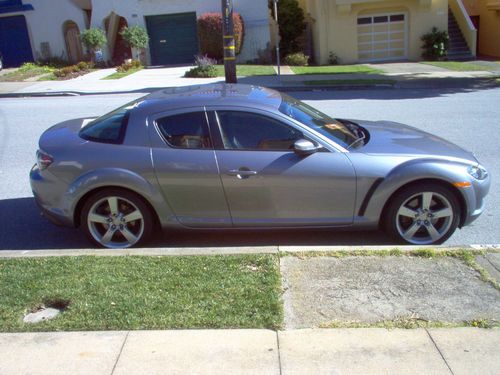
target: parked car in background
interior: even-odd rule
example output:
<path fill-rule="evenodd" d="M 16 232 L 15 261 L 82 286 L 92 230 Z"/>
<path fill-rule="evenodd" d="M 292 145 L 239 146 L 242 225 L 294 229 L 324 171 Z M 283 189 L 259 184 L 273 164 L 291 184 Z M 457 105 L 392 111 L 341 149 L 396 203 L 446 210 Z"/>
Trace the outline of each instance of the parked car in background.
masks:
<path fill-rule="evenodd" d="M 36 164 L 30 172 L 31 184 L 35 198 L 45 215 L 57 223 L 81 228 L 94 244 L 110 248 L 121 248 L 140 245 L 157 229 L 193 228 L 289 228 L 344 227 L 372 229 L 381 227 L 398 242 L 422 245 L 443 243 L 458 228 L 470 224 L 482 213 L 490 182 L 488 173 L 472 154 L 445 140 L 405 125 L 388 122 L 357 121 L 333 118 L 289 96 L 266 88 L 244 85 L 213 84 L 183 88 L 165 89 L 131 102 L 97 119 L 79 119 L 63 122 L 45 131 L 40 138 Z"/>

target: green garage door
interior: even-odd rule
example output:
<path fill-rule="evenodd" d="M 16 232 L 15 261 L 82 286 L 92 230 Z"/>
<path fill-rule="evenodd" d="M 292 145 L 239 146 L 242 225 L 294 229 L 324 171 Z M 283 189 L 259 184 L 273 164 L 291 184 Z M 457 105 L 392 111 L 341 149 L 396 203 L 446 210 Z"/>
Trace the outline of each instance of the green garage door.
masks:
<path fill-rule="evenodd" d="M 194 55 L 198 54 L 198 44 L 196 20 L 196 12 L 173 14 L 146 17 L 146 24 L 150 40 L 151 61 L 152 65 L 165 65 L 191 63 L 194 61 Z"/>

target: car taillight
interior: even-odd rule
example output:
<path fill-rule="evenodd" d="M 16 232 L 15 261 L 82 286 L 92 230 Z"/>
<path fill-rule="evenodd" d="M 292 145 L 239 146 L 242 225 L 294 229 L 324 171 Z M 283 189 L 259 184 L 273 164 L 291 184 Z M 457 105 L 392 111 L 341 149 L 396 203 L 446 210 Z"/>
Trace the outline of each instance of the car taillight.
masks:
<path fill-rule="evenodd" d="M 39 169 L 42 170 L 46 169 L 47 168 L 52 164 L 53 160 L 52 156 L 51 156 L 43 151 L 39 150 L 37 152 L 37 164 Z"/>

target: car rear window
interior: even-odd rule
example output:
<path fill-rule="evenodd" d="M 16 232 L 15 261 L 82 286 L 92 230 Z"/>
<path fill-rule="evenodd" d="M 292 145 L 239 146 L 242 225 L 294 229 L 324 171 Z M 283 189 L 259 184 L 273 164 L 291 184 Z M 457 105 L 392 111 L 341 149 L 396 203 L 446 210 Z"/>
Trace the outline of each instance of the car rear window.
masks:
<path fill-rule="evenodd" d="M 81 138 L 91 141 L 106 143 L 121 144 L 124 138 L 130 112 L 134 108 L 141 102 L 135 100 L 119 108 L 92 121 L 86 125 L 80 130 L 79 134 Z"/>

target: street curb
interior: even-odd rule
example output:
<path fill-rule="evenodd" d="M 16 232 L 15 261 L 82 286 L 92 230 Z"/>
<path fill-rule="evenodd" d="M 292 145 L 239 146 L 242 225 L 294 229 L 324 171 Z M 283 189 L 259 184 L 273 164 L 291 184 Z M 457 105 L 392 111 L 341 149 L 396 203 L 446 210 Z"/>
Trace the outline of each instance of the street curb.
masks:
<path fill-rule="evenodd" d="M 492 87 L 493 88 L 500 86 L 492 81 L 496 77 L 466 77 L 462 78 L 447 77 L 443 78 L 435 78 L 413 79 L 397 80 L 393 83 L 351 84 L 307 85 L 297 85 L 281 86 L 271 85 L 266 87 L 279 91 L 286 92 L 306 91 L 311 92 L 315 91 L 356 90 L 384 89 L 388 90 L 393 89 L 447 89 L 466 88 L 474 84 L 483 82 L 485 84 L 484 88 Z M 0 98 L 46 97 L 71 96 L 109 95 L 130 94 L 147 94 L 170 87 L 152 87 L 133 90 L 125 90 L 101 92 L 63 91 L 45 92 L 0 93 Z"/>
<path fill-rule="evenodd" d="M 486 244 L 484 245 L 444 246 L 399 246 L 395 245 L 373 246 L 298 246 L 253 246 L 231 247 L 204 247 L 146 248 L 118 249 L 54 249 L 32 250 L 0 250 L 0 259 L 5 258 L 42 257 L 73 256 L 197 256 L 226 255 L 259 254 L 275 254 L 298 253 L 316 252 L 325 253 L 332 252 L 383 251 L 398 250 L 402 252 L 409 252 L 433 249 L 439 251 L 451 251 L 469 250 L 478 251 L 482 250 L 487 251 L 500 251 L 500 244 Z"/>
<path fill-rule="evenodd" d="M 13 98 L 36 97 L 49 97 L 72 96 L 84 96 L 107 95 L 132 94 L 138 94 L 142 93 L 147 94 L 164 89 L 169 87 L 159 87 L 157 88 L 148 88 L 136 90 L 113 91 L 103 92 L 88 92 L 70 91 L 40 92 L 6 93 L 0 94 L 0 98 Z M 352 85 L 346 84 L 341 84 L 337 85 L 319 85 L 297 86 L 265 86 L 268 88 L 278 91 L 286 92 L 307 91 L 321 91 L 344 90 L 354 90 L 383 89 L 394 89 L 395 84 Z"/>

